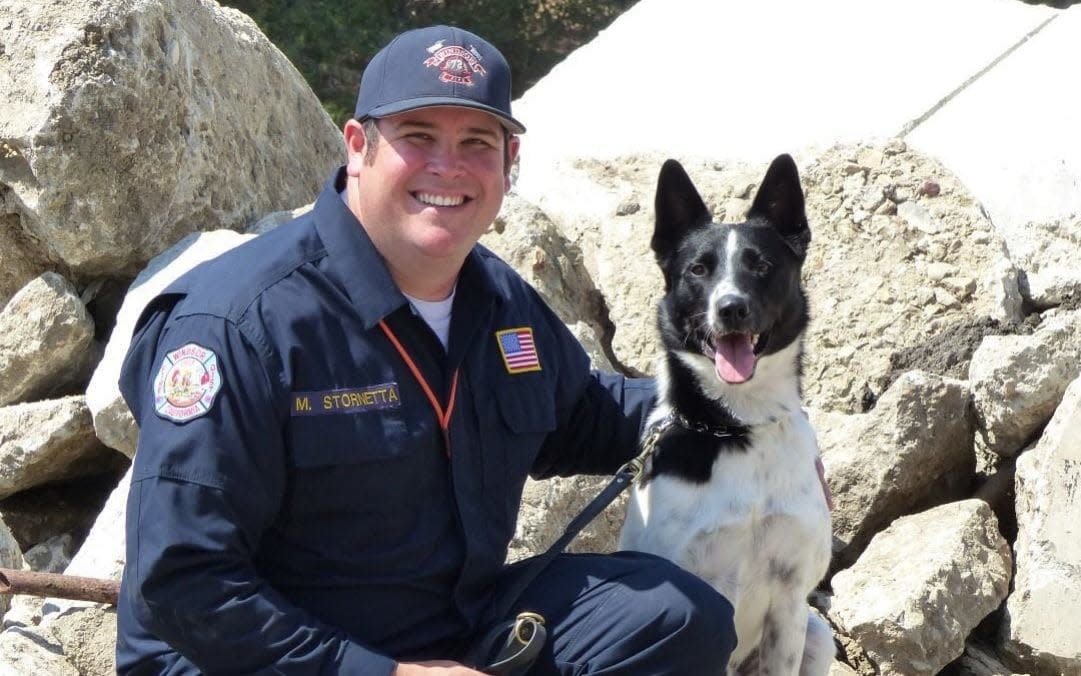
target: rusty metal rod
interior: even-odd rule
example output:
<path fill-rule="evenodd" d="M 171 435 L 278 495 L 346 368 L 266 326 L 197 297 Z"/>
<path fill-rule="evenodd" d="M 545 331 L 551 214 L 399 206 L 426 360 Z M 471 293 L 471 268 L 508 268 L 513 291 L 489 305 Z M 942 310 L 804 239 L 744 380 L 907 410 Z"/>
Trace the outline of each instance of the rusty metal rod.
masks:
<path fill-rule="evenodd" d="M 116 605 L 119 592 L 119 582 L 114 580 L 0 568 L 0 594 L 22 594 L 86 601 Z"/>

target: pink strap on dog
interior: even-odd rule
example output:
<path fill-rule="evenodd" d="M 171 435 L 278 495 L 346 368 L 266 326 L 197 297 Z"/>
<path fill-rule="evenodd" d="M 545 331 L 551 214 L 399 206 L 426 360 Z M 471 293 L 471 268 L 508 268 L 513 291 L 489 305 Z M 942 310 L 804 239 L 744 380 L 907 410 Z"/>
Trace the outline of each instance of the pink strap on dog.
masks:
<path fill-rule="evenodd" d="M 827 506 L 829 511 L 833 511 L 834 506 L 830 489 L 826 481 L 824 466 L 820 457 L 815 457 L 815 466 Z"/>

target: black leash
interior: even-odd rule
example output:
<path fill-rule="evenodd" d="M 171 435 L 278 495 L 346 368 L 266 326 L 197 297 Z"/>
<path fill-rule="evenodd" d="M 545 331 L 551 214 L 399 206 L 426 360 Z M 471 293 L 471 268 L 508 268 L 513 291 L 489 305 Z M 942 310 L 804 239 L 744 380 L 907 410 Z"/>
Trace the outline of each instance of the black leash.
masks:
<path fill-rule="evenodd" d="M 676 414 L 669 414 L 655 425 L 643 442 L 640 454 L 620 468 L 605 488 L 567 525 L 562 536 L 543 553 L 534 558 L 516 579 L 492 605 L 495 617 L 505 616 L 522 594 L 543 570 L 564 550 L 580 531 L 615 500 L 624 490 L 641 477 L 648 460 L 652 455 L 661 436 L 674 424 L 684 425 L 686 419 Z M 522 676 L 536 659 L 544 645 L 546 634 L 543 617 L 536 613 L 522 612 L 515 619 L 505 621 L 492 628 L 471 652 L 477 664 L 487 664 L 480 671 L 496 676 Z"/>

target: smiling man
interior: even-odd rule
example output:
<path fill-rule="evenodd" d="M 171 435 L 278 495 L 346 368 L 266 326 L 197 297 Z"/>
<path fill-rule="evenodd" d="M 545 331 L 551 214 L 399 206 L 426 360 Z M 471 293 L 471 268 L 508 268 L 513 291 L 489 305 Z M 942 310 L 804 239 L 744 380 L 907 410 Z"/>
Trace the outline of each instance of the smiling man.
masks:
<path fill-rule="evenodd" d="M 522 569 L 504 565 L 526 477 L 611 472 L 635 455 L 642 420 L 653 398 L 653 383 L 591 372 L 585 352 L 531 287 L 477 241 L 498 213 L 524 128 L 510 113 L 510 67 L 493 45 L 462 29 L 440 26 L 404 32 L 373 58 L 362 77 L 355 118 L 344 125 L 348 162 L 331 177 L 311 212 L 191 271 L 150 303 L 140 320 L 121 377 L 121 389 L 141 428 L 127 512 L 127 558 L 118 613 L 117 665 L 121 674 L 239 673 L 400 675 L 480 673 L 462 664 L 471 645 L 499 620 L 488 607 Z M 666 561 L 642 554 L 561 555 L 524 590 L 514 608 L 544 615 L 549 638 L 530 674 L 703 674 L 722 668 L 734 643 L 731 606 L 708 586 Z"/>

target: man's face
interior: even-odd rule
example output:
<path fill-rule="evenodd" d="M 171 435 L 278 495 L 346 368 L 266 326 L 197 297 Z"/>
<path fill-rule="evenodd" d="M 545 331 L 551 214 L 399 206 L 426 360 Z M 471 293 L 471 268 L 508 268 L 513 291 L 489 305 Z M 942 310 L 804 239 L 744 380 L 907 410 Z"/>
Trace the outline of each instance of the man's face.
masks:
<path fill-rule="evenodd" d="M 377 125 L 380 133 L 373 157 L 356 137 L 364 138 L 359 126 L 347 131 L 349 150 L 348 174 L 359 183 L 354 209 L 377 248 L 393 267 L 413 267 L 420 262 L 460 265 L 472 247 L 496 217 L 509 184 L 504 159 L 504 131 L 495 117 L 473 109 L 447 106 L 421 109 L 379 119 Z M 511 159 L 517 152 L 518 138 L 511 138 Z"/>

